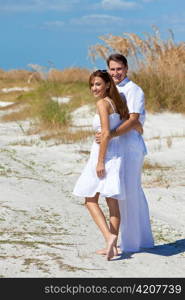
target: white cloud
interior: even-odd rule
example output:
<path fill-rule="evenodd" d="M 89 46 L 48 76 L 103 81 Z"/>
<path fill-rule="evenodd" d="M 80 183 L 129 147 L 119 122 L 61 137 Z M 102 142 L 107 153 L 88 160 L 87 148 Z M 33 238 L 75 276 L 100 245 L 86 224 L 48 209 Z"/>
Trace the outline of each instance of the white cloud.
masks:
<path fill-rule="evenodd" d="M 139 6 L 139 4 L 133 1 L 114 0 L 102 0 L 101 4 L 103 8 L 108 10 L 121 9 L 129 9 L 138 8 Z"/>
<path fill-rule="evenodd" d="M 83 16 L 79 18 L 74 18 L 69 20 L 65 22 L 57 20 L 55 21 L 49 21 L 44 23 L 40 28 L 43 29 L 55 29 L 76 30 L 80 29 L 81 33 L 84 30 L 96 31 L 101 32 L 102 30 L 106 31 L 104 30 L 112 28 L 117 28 L 126 24 L 128 24 L 128 20 L 115 16 L 108 15 L 104 14 L 91 14 L 93 15 L 89 15 Z"/>
<path fill-rule="evenodd" d="M 73 19 L 69 22 L 73 25 L 84 25 L 97 27 L 98 26 L 103 26 L 107 25 L 118 24 L 122 23 L 123 25 L 124 19 L 122 18 L 108 15 L 98 14 L 93 14 L 95 15 L 90 15 L 84 16 L 78 19 Z"/>
<path fill-rule="evenodd" d="M 158 0 L 142 0 L 142 2 L 148 3 L 153 2 L 160 1 Z"/>
<path fill-rule="evenodd" d="M 41 11 L 58 11 L 81 10 L 95 10 L 99 11 L 99 9 L 108 10 L 131 9 L 139 8 L 140 6 L 137 1 L 121 0 L 98 0 L 94 1 L 90 0 L 0 0 L 0 12 L 14 12 L 14 13 L 18 12 Z M 155 1 L 153 0 L 142 0 L 145 1 Z"/>
<path fill-rule="evenodd" d="M 45 22 L 41 27 L 41 29 L 53 29 L 53 28 L 57 29 L 57 28 L 59 29 L 64 27 L 65 26 L 65 22 L 61 21 L 47 21 L 49 22 Z"/>
<path fill-rule="evenodd" d="M 80 3 L 80 0 L 69 0 L 71 1 L 63 0 L 0 0 L 0 12 L 19 12 L 34 11 L 38 11 L 55 10 L 53 11 L 62 10 L 64 11 L 72 9 L 75 5 Z"/>

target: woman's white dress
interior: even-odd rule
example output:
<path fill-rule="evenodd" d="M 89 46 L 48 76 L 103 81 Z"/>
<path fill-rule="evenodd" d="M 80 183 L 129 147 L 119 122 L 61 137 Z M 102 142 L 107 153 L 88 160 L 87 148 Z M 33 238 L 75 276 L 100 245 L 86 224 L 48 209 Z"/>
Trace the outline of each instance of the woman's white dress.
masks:
<path fill-rule="evenodd" d="M 104 197 L 111 197 L 120 200 L 125 200 L 125 188 L 123 179 L 124 175 L 122 171 L 123 167 L 123 161 L 124 157 L 123 150 L 123 145 L 120 144 L 120 137 L 115 137 L 109 141 L 106 153 L 105 160 L 105 175 L 103 178 L 99 178 L 96 173 L 96 167 L 98 160 L 99 148 L 100 146 L 94 140 L 92 146 L 89 159 L 85 167 L 77 181 L 74 188 L 73 193 L 74 195 L 82 197 L 92 197 L 99 193 Z M 110 130 L 112 130 L 119 126 L 124 120 L 120 120 L 120 114 L 113 112 L 115 113 L 110 114 L 109 117 Z M 101 126 L 99 114 L 95 114 L 93 121 L 93 128 L 96 132 L 101 130 Z"/>

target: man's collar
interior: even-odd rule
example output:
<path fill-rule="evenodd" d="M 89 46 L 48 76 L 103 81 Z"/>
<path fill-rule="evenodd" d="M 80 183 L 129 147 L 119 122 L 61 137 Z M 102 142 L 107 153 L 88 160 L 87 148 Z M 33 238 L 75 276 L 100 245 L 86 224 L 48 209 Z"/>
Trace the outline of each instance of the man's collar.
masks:
<path fill-rule="evenodd" d="M 117 85 L 117 86 L 122 87 L 126 85 L 130 80 L 127 76 L 124 80 L 123 80 L 118 84 Z"/>

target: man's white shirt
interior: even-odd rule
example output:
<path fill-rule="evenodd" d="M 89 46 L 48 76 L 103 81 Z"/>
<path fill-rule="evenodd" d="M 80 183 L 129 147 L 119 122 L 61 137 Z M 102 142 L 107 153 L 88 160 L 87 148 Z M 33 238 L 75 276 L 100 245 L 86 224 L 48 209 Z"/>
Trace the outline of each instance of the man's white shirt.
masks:
<path fill-rule="evenodd" d="M 121 96 L 126 99 L 127 104 L 129 112 L 130 113 L 140 113 L 139 120 L 143 126 L 145 119 L 145 99 L 143 90 L 136 84 L 132 81 L 128 79 L 128 77 L 127 76 L 124 80 L 117 85 L 116 85 Z"/>

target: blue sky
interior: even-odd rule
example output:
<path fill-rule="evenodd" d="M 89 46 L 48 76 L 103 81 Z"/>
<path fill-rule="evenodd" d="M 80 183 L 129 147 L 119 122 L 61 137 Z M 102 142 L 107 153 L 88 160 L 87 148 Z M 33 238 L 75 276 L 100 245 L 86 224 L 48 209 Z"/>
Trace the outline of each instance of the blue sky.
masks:
<path fill-rule="evenodd" d="M 51 61 L 56 68 L 61 69 L 71 67 L 84 67 L 92 69 L 94 67 L 101 67 L 105 64 L 100 59 L 94 66 L 88 56 L 88 47 L 98 43 L 102 43 L 99 37 L 106 34 L 121 35 L 126 32 L 134 32 L 144 39 L 144 33 L 153 33 L 152 25 L 155 25 L 159 28 L 162 38 L 170 37 L 168 31 L 170 28 L 174 33 L 176 43 L 185 41 L 185 0 L 0 0 L 0 38 L 1 42 L 0 51 L 0 68 L 7 70 L 12 69 L 29 69 L 27 64 L 38 64 L 44 66 L 49 66 Z"/>

